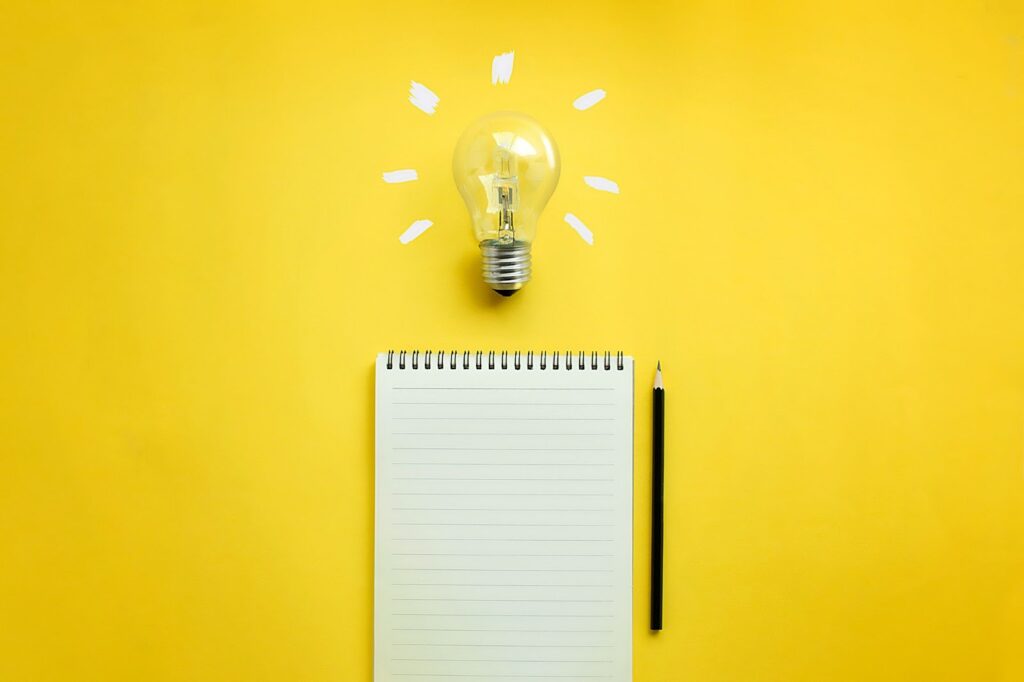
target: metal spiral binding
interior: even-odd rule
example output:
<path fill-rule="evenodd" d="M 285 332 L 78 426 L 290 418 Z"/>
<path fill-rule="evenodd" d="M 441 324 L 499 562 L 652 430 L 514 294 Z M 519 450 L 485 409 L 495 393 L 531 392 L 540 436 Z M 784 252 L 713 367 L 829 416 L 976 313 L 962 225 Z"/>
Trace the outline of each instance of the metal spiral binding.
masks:
<path fill-rule="evenodd" d="M 485 351 L 462 351 L 462 370 L 468 370 L 473 367 L 478 370 L 510 369 L 521 370 L 547 369 L 558 370 L 563 367 L 566 371 L 587 369 L 594 370 L 600 369 L 599 353 L 595 350 L 590 353 L 589 364 L 585 352 L 555 351 L 550 354 L 546 351 L 528 351 L 524 354 L 520 351 L 512 351 L 511 363 L 508 351 L 487 350 L 485 363 Z M 426 350 L 422 352 L 422 367 L 426 370 L 456 370 L 459 366 L 459 351 L 455 350 L 448 351 L 440 350 L 436 351 Z M 421 351 L 388 350 L 386 357 L 386 368 L 404 370 L 408 368 L 415 370 L 420 369 Z M 624 370 L 624 351 L 618 351 L 615 356 L 614 367 L 618 370 Z M 607 351 L 603 355 L 603 369 L 609 371 L 613 368 L 612 353 Z"/>

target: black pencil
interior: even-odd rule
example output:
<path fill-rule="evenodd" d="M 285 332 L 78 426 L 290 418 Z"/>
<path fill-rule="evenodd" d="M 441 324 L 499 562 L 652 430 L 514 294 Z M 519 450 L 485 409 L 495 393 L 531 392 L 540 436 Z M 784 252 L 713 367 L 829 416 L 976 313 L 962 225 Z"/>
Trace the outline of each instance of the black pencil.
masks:
<path fill-rule="evenodd" d="M 654 382 L 653 397 L 653 407 L 652 510 L 651 565 L 651 596 L 650 629 L 654 631 L 663 630 L 663 576 L 664 542 L 664 415 L 665 393 L 659 360 Z"/>

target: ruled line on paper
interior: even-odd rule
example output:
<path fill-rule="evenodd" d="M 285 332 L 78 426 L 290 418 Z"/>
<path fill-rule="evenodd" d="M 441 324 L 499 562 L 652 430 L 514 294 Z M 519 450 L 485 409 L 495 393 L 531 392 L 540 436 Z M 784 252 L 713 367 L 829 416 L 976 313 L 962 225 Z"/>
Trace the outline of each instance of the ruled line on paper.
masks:
<path fill-rule="evenodd" d="M 537 588 L 542 587 L 565 588 L 569 587 L 588 588 L 608 588 L 612 586 L 608 585 L 582 585 L 578 583 L 551 583 L 544 585 L 536 584 L 514 583 L 393 583 L 393 585 L 399 585 L 403 587 L 513 587 L 520 587 Z"/>
<path fill-rule="evenodd" d="M 432 408 L 438 404 L 458 404 L 462 406 L 482 404 L 489 407 L 514 408 L 530 408 L 536 406 L 540 406 L 548 408 L 611 408 L 615 407 L 615 402 L 443 402 L 439 400 L 435 402 L 412 401 L 406 402 L 393 402 L 390 404 L 419 404 L 419 406 L 428 406 Z"/>
<path fill-rule="evenodd" d="M 421 462 L 392 462 L 393 465 L 410 466 L 482 466 L 494 466 L 498 467 L 507 466 L 535 466 L 558 467 L 583 467 L 606 466 L 613 466 L 613 463 L 588 462 L 581 463 L 537 462 L 524 463 L 520 462 Z"/>
<path fill-rule="evenodd" d="M 550 437 L 555 436 L 578 437 L 585 436 L 607 437 L 614 436 L 614 433 L 608 432 L 568 433 L 564 432 L 544 433 L 514 432 L 393 432 L 394 435 L 435 436 L 485 436 L 489 437 L 506 436 Z"/>
<path fill-rule="evenodd" d="M 560 477 L 554 478 L 511 478 L 507 477 L 493 478 L 465 477 L 434 477 L 412 476 L 395 476 L 394 480 L 446 481 L 490 481 L 513 482 L 608 482 L 615 480 L 607 477 L 596 478 L 564 478 Z"/>
<path fill-rule="evenodd" d="M 609 392 L 614 391 L 617 389 L 602 387 L 464 387 L 442 386 L 394 386 L 391 390 L 455 390 L 478 391 L 602 391 Z"/>
<path fill-rule="evenodd" d="M 544 558 L 606 558 L 614 555 L 608 554 L 533 554 L 511 553 L 488 553 L 484 554 L 466 553 L 448 553 L 422 552 L 418 553 L 412 552 L 393 552 L 391 556 L 448 556 L 471 557 L 521 557 Z"/>
<path fill-rule="evenodd" d="M 446 507 L 442 508 L 434 507 L 390 507 L 394 511 L 483 511 L 506 512 L 565 512 L 569 513 L 586 512 L 609 512 L 614 511 L 610 508 L 496 508 L 492 507 L 482 508 L 452 508 Z"/>
<path fill-rule="evenodd" d="M 390 628 L 394 631 L 463 632 L 498 632 L 521 633 L 563 633 L 586 634 L 606 634 L 614 632 L 614 630 L 608 629 L 555 629 L 551 630 L 537 629 L 512 629 L 490 628 L 461 629 L 457 628 Z"/>
<path fill-rule="evenodd" d="M 401 457 L 419 457 L 415 460 L 393 460 L 390 464 L 442 464 L 511 466 L 515 465 L 536 466 L 569 466 L 581 464 L 588 465 L 611 461 L 615 462 L 613 455 L 607 454 L 613 451 L 602 448 L 465 448 L 430 447 L 415 447 L 399 448 L 395 447 L 396 454 L 401 450 Z M 471 459 L 474 455 L 486 457 L 507 457 L 515 460 L 493 461 L 489 459 Z M 468 458 L 456 461 L 437 461 L 434 457 L 451 457 Z M 551 457 L 565 457 L 568 461 L 547 461 Z M 522 461 L 522 458 L 537 458 L 544 457 L 541 461 Z M 519 455 L 511 453 L 531 453 Z M 532 453 L 552 453 L 542 455 Z M 505 455 L 497 453 L 510 453 Z"/>
<path fill-rule="evenodd" d="M 614 447 L 446 447 L 435 446 L 423 447 L 419 445 L 402 445 L 394 448 L 390 450 L 426 450 L 461 451 L 473 453 L 483 452 L 488 453 L 611 453 L 615 451 Z"/>
<path fill-rule="evenodd" d="M 612 644 L 492 644 L 481 642 L 471 642 L 463 644 L 443 644 L 436 642 L 391 642 L 396 646 L 454 646 L 467 647 L 490 646 L 500 649 L 525 649 L 529 648 L 548 649 L 610 649 Z M 557 629 L 555 632 L 566 632 Z"/>
<path fill-rule="evenodd" d="M 546 603 L 612 603 L 613 600 L 591 600 L 569 599 L 475 599 L 453 598 L 395 598 L 394 601 L 433 601 L 456 602 L 490 602 L 513 603 L 527 602 Z"/>
<path fill-rule="evenodd" d="M 495 466 L 499 467 L 506 466 L 569 467 L 576 466 L 608 466 L 615 463 L 609 463 L 604 455 L 590 456 L 588 460 L 565 462 L 535 461 L 529 462 L 513 461 L 432 461 L 427 459 L 416 461 L 392 461 L 391 465 L 417 465 L 440 466 Z M 415 448 L 419 450 L 430 450 L 430 448 Z M 416 456 L 416 453 L 410 453 L 405 456 Z M 431 457 L 436 455 L 420 455 L 424 457 Z M 530 452 L 530 449 L 523 449 L 522 452 Z M 443 447 L 437 450 L 448 450 Z M 544 449 L 545 453 L 552 450 Z M 455 456 L 470 456 L 468 454 Z"/>
<path fill-rule="evenodd" d="M 433 613 L 391 612 L 391 616 L 434 616 L 445 617 L 449 616 L 460 617 L 526 617 L 549 618 L 612 618 L 613 614 L 565 614 L 513 613 L 482 613 L 478 614 L 468 613 Z"/>
<path fill-rule="evenodd" d="M 521 632 L 528 633 L 541 632 L 550 633 L 565 632 L 577 634 L 606 634 L 614 632 L 613 630 L 519 630 L 508 628 L 390 628 L 396 632 L 504 632 Z"/>
<path fill-rule="evenodd" d="M 475 492 L 471 493 L 453 492 L 392 492 L 391 495 L 432 496 L 485 496 L 489 497 L 494 496 L 563 496 L 612 497 L 614 493 L 592 493 L 558 492 L 553 491 L 551 492 Z"/>
<path fill-rule="evenodd" d="M 528 675 L 488 675 L 482 676 L 478 673 L 471 674 L 459 673 L 390 673 L 402 677 L 476 677 L 474 678 L 486 677 L 492 679 L 498 678 L 507 679 L 513 679 L 547 680 L 554 679 L 579 680 L 585 679 L 592 680 L 611 680 L 611 675 L 537 675 L 536 673 Z"/>
<path fill-rule="evenodd" d="M 396 522 L 392 525 L 417 526 L 463 526 L 508 527 L 548 527 L 557 528 L 580 527 L 611 527 L 614 525 L 609 523 L 601 524 L 564 524 L 542 523 L 478 523 L 472 522 L 468 523 L 456 522 L 451 523 L 445 522 Z"/>
<path fill-rule="evenodd" d="M 601 568 L 418 568 L 394 568 L 391 570 L 421 570 L 438 571 L 461 572 L 473 572 L 478 571 L 482 573 L 610 573 L 611 569 Z"/>
<path fill-rule="evenodd" d="M 538 658 L 534 659 L 524 658 L 391 658 L 391 660 L 403 660 L 410 663 L 522 663 L 535 664 L 539 663 L 576 664 L 609 664 L 613 662 L 610 658 L 606 660 L 580 659 L 572 659 Z M 490 677 L 489 674 L 477 677 Z"/>
<path fill-rule="evenodd" d="M 615 421 L 615 418 L 595 418 L 591 417 L 583 418 L 564 418 L 542 417 L 495 417 L 477 416 L 472 418 L 473 421 Z M 464 421 L 468 419 L 463 416 L 456 417 L 440 416 L 433 416 L 431 417 L 393 417 L 393 419 L 401 421 L 410 420 L 435 421 L 451 421 L 453 420 Z"/>
<path fill-rule="evenodd" d="M 501 542 L 612 542 L 611 539 L 545 538 L 494 538 L 478 537 L 476 538 L 390 538 L 394 541 L 427 541 L 431 542 L 448 541 Z"/>
<path fill-rule="evenodd" d="M 439 451 L 469 451 L 473 452 L 482 451 L 492 451 L 496 452 L 503 451 L 526 451 L 549 452 L 609 452 L 614 451 L 614 448 L 596 448 L 592 447 L 582 448 L 538 448 L 504 447 L 497 448 L 485 447 L 443 447 L 431 446 L 427 447 L 415 446 L 401 446 L 391 448 L 394 450 L 416 450 Z"/>
<path fill-rule="evenodd" d="M 614 479 L 608 478 L 489 478 L 467 477 L 394 477 L 395 480 L 443 481 L 500 482 L 609 482 Z"/>
<path fill-rule="evenodd" d="M 611 680 L 611 675 L 540 675 L 533 673 L 526 675 L 481 675 L 478 673 L 469 674 L 465 673 L 390 673 L 393 675 L 404 677 L 474 677 L 478 679 L 481 677 L 491 678 L 514 679 L 546 680 L 555 679 L 578 680 L 586 679 L 591 680 Z"/>

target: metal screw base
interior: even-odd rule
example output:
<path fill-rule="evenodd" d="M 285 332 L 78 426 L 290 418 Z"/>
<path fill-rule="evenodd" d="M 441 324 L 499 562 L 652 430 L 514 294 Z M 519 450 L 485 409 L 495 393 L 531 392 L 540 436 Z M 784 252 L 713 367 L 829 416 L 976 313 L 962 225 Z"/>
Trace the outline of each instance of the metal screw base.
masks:
<path fill-rule="evenodd" d="M 484 240 L 480 245 L 483 262 L 483 279 L 495 291 L 504 296 L 509 296 L 519 290 L 523 285 L 529 281 L 531 274 L 531 244 L 524 242 L 514 242 L 508 245 L 501 245 L 495 240 Z"/>

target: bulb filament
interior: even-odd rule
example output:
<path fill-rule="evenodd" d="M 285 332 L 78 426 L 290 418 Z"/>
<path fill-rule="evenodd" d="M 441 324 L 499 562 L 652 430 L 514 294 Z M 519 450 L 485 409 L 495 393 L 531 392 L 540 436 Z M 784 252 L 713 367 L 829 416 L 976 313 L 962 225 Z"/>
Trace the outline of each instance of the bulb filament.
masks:
<path fill-rule="evenodd" d="M 499 213 L 498 241 L 502 244 L 511 244 L 514 240 L 514 214 L 512 206 L 512 187 L 498 187 Z"/>
<path fill-rule="evenodd" d="M 515 173 L 516 161 L 515 155 L 507 149 L 499 148 L 496 153 L 497 169 L 495 180 L 495 189 L 497 194 L 498 214 L 498 243 L 502 245 L 511 245 L 515 239 L 515 228 L 514 213 L 518 206 L 518 179 Z"/>

